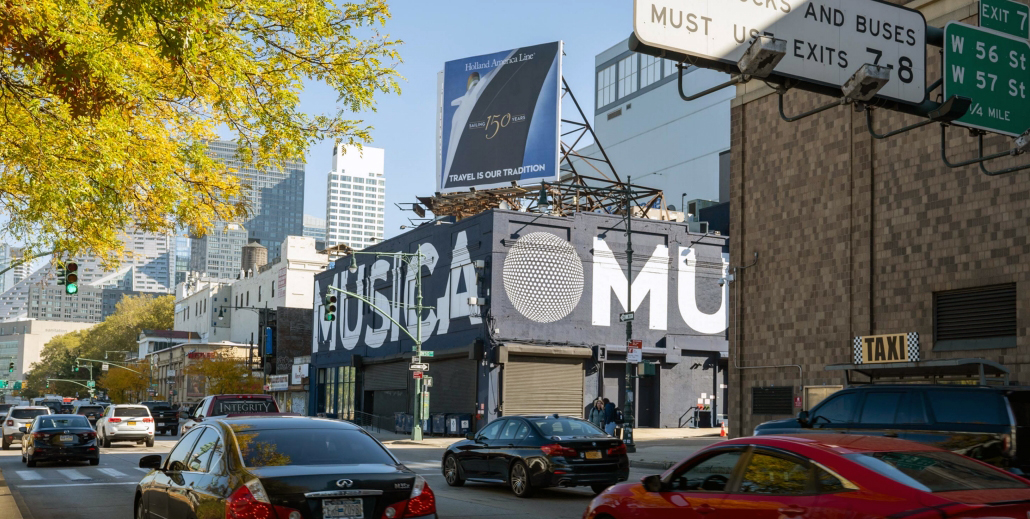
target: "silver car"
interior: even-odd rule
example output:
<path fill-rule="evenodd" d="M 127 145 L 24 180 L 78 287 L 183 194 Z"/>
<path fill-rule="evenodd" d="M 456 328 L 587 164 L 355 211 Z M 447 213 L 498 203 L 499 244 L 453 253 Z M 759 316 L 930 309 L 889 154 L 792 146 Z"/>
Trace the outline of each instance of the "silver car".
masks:
<path fill-rule="evenodd" d="M 148 408 L 142 405 L 135 405 L 120 404 L 109 406 L 101 418 L 96 421 L 96 430 L 102 447 L 109 448 L 112 442 L 127 441 L 138 443 L 146 443 L 147 447 L 154 447 L 155 424 Z"/>
<path fill-rule="evenodd" d="M 21 442 L 23 433 L 19 432 L 19 428 L 24 427 L 33 422 L 36 417 L 42 415 L 53 414 L 50 408 L 45 406 L 14 406 L 9 409 L 2 422 L 2 450 L 9 450 L 12 443 L 16 441 Z"/>

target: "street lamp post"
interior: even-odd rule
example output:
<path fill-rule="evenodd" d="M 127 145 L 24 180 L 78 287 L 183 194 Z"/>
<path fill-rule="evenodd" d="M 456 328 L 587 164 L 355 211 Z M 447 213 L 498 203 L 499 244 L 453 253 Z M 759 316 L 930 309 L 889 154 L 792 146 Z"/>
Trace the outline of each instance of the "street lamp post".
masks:
<path fill-rule="evenodd" d="M 423 306 L 421 271 L 424 256 L 420 247 L 417 253 L 357 251 L 351 251 L 351 264 L 348 270 L 352 273 L 357 272 L 356 254 L 372 255 L 376 257 L 387 256 L 399 259 L 406 264 L 410 273 L 414 267 L 414 276 L 416 291 L 416 303 L 414 307 L 416 315 L 416 332 L 413 336 L 407 328 L 396 321 L 390 314 L 377 306 L 370 300 L 359 294 L 332 286 L 328 288 L 349 297 L 357 299 L 370 306 L 394 324 L 406 335 L 414 341 L 414 354 L 412 362 L 420 364 L 422 360 L 422 317 L 425 309 L 433 308 Z M 423 400 L 421 378 L 414 378 L 415 389 L 413 401 L 413 416 L 412 441 L 419 441 L 423 439 L 422 428 Z M 345 312 L 342 319 L 346 319 Z"/>

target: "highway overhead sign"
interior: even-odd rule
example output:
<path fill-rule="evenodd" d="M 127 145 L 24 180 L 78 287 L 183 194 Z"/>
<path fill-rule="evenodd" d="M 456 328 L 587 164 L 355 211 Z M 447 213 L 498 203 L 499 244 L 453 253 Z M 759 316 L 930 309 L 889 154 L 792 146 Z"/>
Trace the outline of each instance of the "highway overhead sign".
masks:
<path fill-rule="evenodd" d="M 776 74 L 840 88 L 860 66 L 866 63 L 891 67 L 891 78 L 878 96 L 909 103 L 920 103 L 925 100 L 926 22 L 922 14 L 914 10 L 874 0 L 634 0 L 634 32 L 643 44 L 735 65 L 755 37 L 763 34 L 787 41 L 787 54 L 775 68 Z"/>
<path fill-rule="evenodd" d="M 991 29 L 1024 39 L 1030 38 L 1030 7 L 1011 0 L 980 0 L 980 27 Z"/>
<path fill-rule="evenodd" d="M 424 363 L 413 363 L 409 365 L 409 370 L 416 371 L 428 371 L 429 369 L 429 365 Z"/>
<path fill-rule="evenodd" d="M 953 123 L 1012 136 L 1018 136 L 1030 128 L 1030 76 L 1030 44 L 1026 40 L 988 29 L 980 28 L 957 22 L 949 22 L 945 27 L 943 64 L 944 76 L 943 94 L 946 99 L 952 96 L 968 97 L 973 101 L 968 113 Z"/>

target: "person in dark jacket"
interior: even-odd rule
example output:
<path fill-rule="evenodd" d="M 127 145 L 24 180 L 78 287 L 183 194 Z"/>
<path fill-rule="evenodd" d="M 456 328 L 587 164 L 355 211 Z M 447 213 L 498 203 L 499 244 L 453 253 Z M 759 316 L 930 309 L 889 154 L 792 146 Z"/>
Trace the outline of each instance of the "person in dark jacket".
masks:
<path fill-rule="evenodd" d="M 607 398 L 603 398 L 604 406 L 604 416 L 605 424 L 604 431 L 608 434 L 614 437 L 616 425 L 616 405 Z"/>
<path fill-rule="evenodd" d="M 592 408 L 591 407 L 587 420 L 603 430 L 605 426 L 605 419 L 604 404 L 601 399 L 596 399 Z"/>

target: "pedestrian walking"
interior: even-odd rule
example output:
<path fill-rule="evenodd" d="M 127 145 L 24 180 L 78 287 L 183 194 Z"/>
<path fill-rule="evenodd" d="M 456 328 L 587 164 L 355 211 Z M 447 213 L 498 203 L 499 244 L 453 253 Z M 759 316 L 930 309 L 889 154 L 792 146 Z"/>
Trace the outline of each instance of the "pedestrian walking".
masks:
<path fill-rule="evenodd" d="M 607 398 L 603 398 L 604 406 L 604 410 L 605 424 L 604 429 L 607 434 L 614 436 L 617 423 L 616 417 L 617 411 L 617 406 Z"/>
<path fill-rule="evenodd" d="M 604 402 L 600 399 L 596 399 L 588 415 L 588 421 L 592 423 L 603 430 L 605 426 L 605 419 Z"/>

